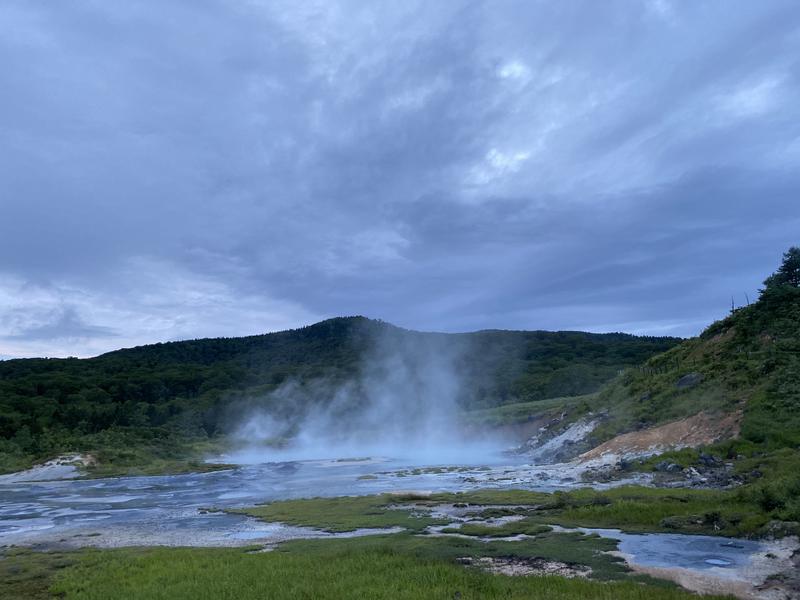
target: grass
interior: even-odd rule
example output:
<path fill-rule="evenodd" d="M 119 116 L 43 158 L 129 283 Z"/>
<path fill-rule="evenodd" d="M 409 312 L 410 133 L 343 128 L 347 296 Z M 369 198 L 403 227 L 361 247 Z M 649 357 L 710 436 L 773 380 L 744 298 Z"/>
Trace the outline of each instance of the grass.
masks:
<path fill-rule="evenodd" d="M 387 495 L 373 496 L 318 498 L 281 501 L 249 508 L 231 509 L 228 512 L 256 517 L 266 521 L 281 522 L 287 524 L 319 528 L 332 532 L 345 532 L 363 528 L 378 528 L 401 527 L 414 531 L 419 531 L 430 525 L 440 525 L 449 523 L 439 519 L 435 519 L 407 510 L 397 510 L 389 507 L 399 501 L 403 497 Z"/>
<path fill-rule="evenodd" d="M 460 537 L 445 537 L 423 536 L 404 533 L 387 536 L 371 536 L 337 540 L 323 540 L 317 539 L 295 540 L 279 546 L 281 551 L 310 555 L 332 560 L 346 552 L 362 552 L 367 554 L 380 555 L 390 551 L 411 556 L 424 561 L 440 561 L 454 562 L 460 558 L 499 557 L 525 559 L 534 558 L 588 566 L 593 570 L 592 576 L 599 580 L 627 580 L 631 576 L 621 559 L 605 553 L 616 548 L 616 541 L 593 535 L 585 535 L 578 533 L 543 533 L 535 539 L 526 539 L 519 541 L 495 541 L 487 542 Z M 649 578 L 641 581 L 652 582 Z"/>
<path fill-rule="evenodd" d="M 451 533 L 488 538 L 496 538 L 520 535 L 534 536 L 551 531 L 550 527 L 542 524 L 531 519 L 526 518 L 495 526 L 487 525 L 480 523 L 466 523 L 458 527 L 449 527 L 442 530 L 443 533 Z"/>
<path fill-rule="evenodd" d="M 176 600 L 337 599 L 414 600 L 423 599 L 540 600 L 688 600 L 696 597 L 671 585 L 639 577 L 630 578 L 612 558 L 596 552 L 606 541 L 583 535 L 584 541 L 565 544 L 560 535 L 535 548 L 518 542 L 518 553 L 514 554 L 509 543 L 485 544 L 462 539 L 427 538 L 403 534 L 339 540 L 306 540 L 287 543 L 274 552 L 254 553 L 246 549 L 169 548 L 93 550 L 65 553 L 10 552 L 0 559 L 0 598 L 37 599 L 59 597 L 68 600 Z M 618 581 L 594 581 L 556 577 L 511 577 L 491 574 L 456 564 L 457 556 L 506 555 L 579 557 L 590 562 L 598 572 L 609 574 Z M 572 548 L 570 556 L 566 556 L 564 548 Z"/>
<path fill-rule="evenodd" d="M 633 470 L 649 472 L 655 470 L 658 463 L 664 461 L 677 464 L 683 467 L 702 467 L 701 453 L 713 457 L 716 461 L 730 463 L 736 476 L 747 484 L 722 494 L 723 504 L 732 505 L 738 503 L 747 506 L 747 510 L 760 514 L 759 521 L 800 521 L 800 451 L 790 448 L 769 450 L 746 440 L 729 440 L 706 447 L 673 451 L 630 464 Z"/>
<path fill-rule="evenodd" d="M 737 310 L 726 318 L 711 325 L 698 337 L 687 340 L 665 352 L 649 359 L 639 367 L 631 368 L 607 386 L 589 402 L 593 409 L 607 411 L 608 418 L 594 433 L 594 441 L 600 442 L 622 432 L 660 424 L 693 415 L 702 410 L 720 414 L 742 409 L 741 440 L 758 445 L 765 451 L 800 447 L 800 298 L 800 289 L 790 287 L 779 299 L 762 297 L 757 303 Z M 704 378 L 699 384 L 687 387 L 677 386 L 678 379 L 689 373 L 698 373 Z"/>
<path fill-rule="evenodd" d="M 527 506 L 536 505 L 548 502 L 552 494 L 545 492 L 515 489 L 481 489 L 472 491 L 452 493 L 439 493 L 428 496 L 425 501 L 430 504 L 447 503 L 487 505 L 514 505 Z M 416 499 L 412 497 L 406 501 Z"/>
<path fill-rule="evenodd" d="M 773 483 L 771 489 L 778 506 L 772 506 L 763 499 L 765 492 L 754 486 L 747 486 L 734 491 L 718 490 L 669 489 L 626 486 L 600 491 L 589 488 L 550 494 L 512 490 L 484 490 L 477 492 L 436 495 L 434 499 L 439 502 L 458 502 L 485 505 L 514 505 L 529 506 L 535 509 L 526 513 L 533 522 L 573 526 L 618 528 L 630 532 L 673 532 L 677 533 L 756 537 L 777 532 L 771 526 L 785 514 L 780 513 L 794 500 L 789 499 L 782 504 L 785 495 L 794 493 L 795 487 L 783 492 Z M 797 528 L 788 522 L 780 533 L 789 534 L 797 533 Z"/>
<path fill-rule="evenodd" d="M 156 459 L 149 462 L 138 462 L 131 464 L 109 463 L 102 463 L 85 468 L 83 472 L 88 478 L 99 478 L 129 476 L 142 476 L 173 475 L 187 473 L 203 473 L 236 468 L 238 465 L 221 463 L 209 463 L 197 459 L 187 458 L 185 459 Z"/>
<path fill-rule="evenodd" d="M 684 533 L 735 536 L 756 535 L 769 521 L 769 517 L 747 502 L 743 501 L 734 494 L 719 491 L 654 489 L 628 486 L 602 492 L 586 489 L 568 493 L 556 494 L 553 503 L 543 510 L 542 521 L 570 526 L 605 527 L 619 528 L 631 532 L 649 532 L 668 531 Z"/>
<path fill-rule="evenodd" d="M 14 452 L 12 446 L 0 440 L 0 474 L 24 470 L 62 454 L 80 453 L 93 456 L 96 464 L 82 469 L 83 474 L 90 478 L 125 476 L 177 474 L 191 472 L 205 472 L 231 468 L 233 465 L 205 463 L 204 456 L 219 454 L 226 448 L 226 441 L 221 438 L 193 437 L 162 429 L 132 428 L 115 428 L 98 433 L 72 437 L 61 441 L 59 450 L 36 454 L 22 454 Z"/>
<path fill-rule="evenodd" d="M 555 416 L 567 410 L 578 409 L 575 413 L 582 413 L 588 410 L 588 402 L 595 398 L 596 394 L 577 396 L 552 398 L 540 400 L 507 404 L 491 408 L 468 411 L 462 417 L 465 422 L 471 425 L 486 427 L 497 427 L 524 423 L 535 418 L 540 418 L 548 415 Z"/>
<path fill-rule="evenodd" d="M 428 517 L 423 510 L 444 503 L 503 507 L 483 511 L 482 518 L 522 512 L 527 518 L 496 528 L 473 525 L 454 532 L 480 536 L 502 536 L 530 532 L 532 536 L 540 533 L 537 526 L 550 525 L 617 528 L 630 532 L 667 532 L 716 535 L 735 537 L 760 537 L 769 534 L 788 535 L 800 532 L 787 517 L 794 515 L 800 488 L 782 486 L 783 479 L 770 479 L 762 484 L 745 486 L 736 490 L 667 489 L 626 486 L 600 491 L 588 488 L 565 492 L 548 493 L 519 490 L 480 490 L 472 492 L 436 494 L 422 497 L 412 494 L 290 500 L 230 511 L 270 521 L 318 528 L 333 532 L 343 532 L 363 528 L 399 527 L 418 532 L 430 525 L 447 525 L 449 521 Z M 775 528 L 776 521 L 786 521 L 783 527 Z M 404 511 L 395 507 L 404 504 L 408 506 Z"/>
<path fill-rule="evenodd" d="M 224 448 L 224 441 L 205 438 L 193 438 L 174 435 L 151 439 L 143 439 L 142 435 L 130 435 L 115 432 L 100 434 L 91 439 L 95 448 L 89 451 L 96 459 L 96 465 L 86 468 L 85 472 L 88 477 L 103 477 L 174 474 L 190 472 L 206 472 L 231 468 L 232 465 L 207 463 L 202 458 L 212 454 L 219 454 Z"/>
<path fill-rule="evenodd" d="M 34 552 L 29 550 L 15 549 L 0 550 L 0 598 L 7 599 L 42 600 L 54 598 L 50 588 L 59 572 L 74 566 L 81 560 L 83 553 L 79 552 Z"/>

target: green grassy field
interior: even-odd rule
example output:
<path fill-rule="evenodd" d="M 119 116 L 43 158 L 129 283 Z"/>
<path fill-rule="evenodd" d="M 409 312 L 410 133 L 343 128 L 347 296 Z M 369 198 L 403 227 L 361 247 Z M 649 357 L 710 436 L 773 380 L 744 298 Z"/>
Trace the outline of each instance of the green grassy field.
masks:
<path fill-rule="evenodd" d="M 570 412 L 575 415 L 584 414 L 590 410 L 590 403 L 596 398 L 596 394 L 590 394 L 568 397 L 559 397 L 533 401 L 508 404 L 496 407 L 474 410 L 465 412 L 462 418 L 465 422 L 474 426 L 489 427 L 499 427 L 523 423 L 534 417 L 539 418 L 554 417 L 566 411 Z"/>
<path fill-rule="evenodd" d="M 696 596 L 661 582 L 615 573 L 616 581 L 597 581 L 549 576 L 514 577 L 491 574 L 455 563 L 452 557 L 468 556 L 487 545 L 464 540 L 457 543 L 407 535 L 341 540 L 317 540 L 287 543 L 279 551 L 256 553 L 246 549 L 213 549 L 165 548 L 43 553 L 14 550 L 0 560 L 0 597 L 39 600 L 56 597 L 71 600 L 204 600 L 361 599 L 426 600 L 430 599 L 581 600 L 687 600 Z M 589 537 L 583 555 L 590 555 L 596 542 Z M 553 551 L 565 544 L 554 541 Z M 500 544 L 495 551 L 507 551 Z M 593 559 L 596 566 L 605 559 Z"/>
<path fill-rule="evenodd" d="M 564 599 L 687 599 L 694 596 L 668 583 L 631 573 L 620 559 L 606 552 L 616 549 L 616 541 L 582 533 L 553 531 L 546 523 L 621 527 L 633 530 L 674 530 L 711 533 L 732 533 L 724 527 L 713 528 L 739 510 L 744 515 L 753 506 L 727 492 L 652 489 L 629 487 L 600 492 L 587 489 L 553 494 L 515 490 L 492 490 L 423 496 L 413 494 L 291 500 L 240 511 L 264 519 L 342 532 L 364 527 L 404 527 L 405 533 L 341 539 L 314 539 L 287 541 L 271 552 L 257 552 L 258 548 L 236 549 L 165 548 L 39 552 L 7 549 L 0 556 L 0 598 L 36 599 L 59 597 L 69 600 L 150 599 L 361 598 Z M 441 503 L 484 505 L 479 517 L 521 514 L 525 518 L 496 528 L 470 523 L 452 532 L 488 538 L 418 535 L 426 526 L 447 522 L 429 517 L 425 509 Z M 591 570 L 589 580 L 535 575 L 516 577 L 493 574 L 460 563 L 464 558 L 528 561 L 586 566 Z M 711 507 L 722 507 L 714 518 L 678 518 L 704 513 Z M 531 536 L 517 541 L 497 540 L 492 537 L 521 533 Z M 752 525 L 746 518 L 735 525 L 740 528 Z M 678 523 L 675 527 L 664 526 L 664 518 Z"/>
<path fill-rule="evenodd" d="M 320 528 L 335 532 L 374 527 L 403 527 L 412 531 L 419 531 L 432 524 L 443 524 L 447 522 L 428 517 L 424 510 L 398 510 L 392 506 L 415 504 L 431 508 L 442 503 L 453 503 L 492 506 L 511 505 L 514 509 L 502 509 L 499 514 L 518 513 L 527 517 L 524 522 L 507 524 L 507 535 L 513 535 L 530 526 L 532 532 L 537 525 L 550 525 L 618 528 L 632 532 L 671 532 L 739 537 L 758 537 L 768 534 L 799 534 L 797 524 L 786 518 L 794 515 L 796 488 L 781 488 L 781 478 L 773 478 L 762 484 L 747 486 L 734 490 L 666 489 L 626 486 L 600 491 L 587 488 L 566 492 L 548 493 L 518 490 L 480 490 L 472 492 L 435 494 L 431 496 L 401 495 L 309 499 L 282 501 L 234 511 L 266 520 Z M 784 522 L 782 528 L 775 529 L 778 522 Z"/>
<path fill-rule="evenodd" d="M 442 529 L 442 533 L 449 533 L 480 537 L 496 538 L 520 535 L 534 536 L 549 532 L 552 529 L 546 525 L 536 522 L 529 518 L 524 518 L 495 526 L 476 523 L 466 523 L 459 527 L 449 527 Z"/>
<path fill-rule="evenodd" d="M 303 499 L 272 503 L 249 508 L 228 510 L 228 512 L 253 516 L 268 521 L 319 528 L 332 532 L 346 532 L 361 528 L 378 528 L 401 527 L 414 531 L 419 531 L 430 525 L 441 525 L 449 522 L 430 518 L 404 510 L 396 510 L 388 508 L 400 498 L 388 495 L 344 497 Z"/>

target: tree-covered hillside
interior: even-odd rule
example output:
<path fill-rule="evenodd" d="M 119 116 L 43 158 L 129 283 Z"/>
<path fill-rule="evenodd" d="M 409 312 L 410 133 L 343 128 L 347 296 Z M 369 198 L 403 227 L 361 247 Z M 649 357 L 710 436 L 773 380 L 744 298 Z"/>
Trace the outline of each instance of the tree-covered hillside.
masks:
<path fill-rule="evenodd" d="M 239 338 L 209 339 L 164 343 L 116 351 L 89 359 L 31 359 L 0 361 L 0 468 L 12 469 L 22 462 L 73 449 L 91 449 L 97 446 L 137 446 L 143 439 L 159 447 L 184 437 L 198 440 L 226 433 L 232 408 L 264 397 L 286 382 L 343 381 L 357 376 L 365 360 L 374 352 L 376 341 L 390 336 L 407 347 L 432 341 L 453 353 L 458 376 L 463 379 L 461 403 L 464 407 L 481 407 L 593 392 L 623 369 L 636 364 L 679 343 L 675 338 L 636 337 L 624 334 L 592 334 L 577 332 L 486 331 L 467 334 L 420 333 L 400 329 L 383 322 L 357 317 L 332 319 L 296 330 Z"/>

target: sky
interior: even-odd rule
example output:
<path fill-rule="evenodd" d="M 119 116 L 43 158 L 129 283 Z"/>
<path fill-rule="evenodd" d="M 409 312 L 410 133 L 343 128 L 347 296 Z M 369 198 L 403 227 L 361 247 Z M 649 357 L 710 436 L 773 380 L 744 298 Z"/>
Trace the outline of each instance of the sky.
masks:
<path fill-rule="evenodd" d="M 693 336 L 731 307 L 751 301 L 788 246 L 800 244 L 800 5 L 794 0 L 443 1 L 365 2 L 274 0 L 44 1 L 4 0 L 0 5 L 0 357 L 91 356 L 116 348 L 177 339 L 254 334 L 306 325 L 333 316 L 360 314 L 418 330 L 465 331 L 489 328 L 605 331 Z"/>

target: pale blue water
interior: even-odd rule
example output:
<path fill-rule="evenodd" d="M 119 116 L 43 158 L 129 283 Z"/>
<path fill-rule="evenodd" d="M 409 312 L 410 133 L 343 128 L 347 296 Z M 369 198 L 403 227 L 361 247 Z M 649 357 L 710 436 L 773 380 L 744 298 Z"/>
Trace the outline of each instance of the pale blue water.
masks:
<path fill-rule="evenodd" d="M 391 491 L 451 491 L 496 487 L 554 490 L 577 484 L 566 473 L 562 479 L 552 467 L 543 475 L 532 466 L 497 464 L 491 467 L 470 467 L 461 472 L 409 473 L 416 467 L 397 460 L 363 461 L 326 460 L 246 465 L 233 470 L 200 474 L 0 484 L 0 545 L 27 545 L 65 543 L 72 545 L 146 545 L 151 544 L 204 545 L 233 544 L 251 541 L 269 542 L 309 534 L 308 530 L 258 522 L 241 516 L 222 513 L 206 513 L 203 509 L 248 506 L 273 500 L 320 496 L 363 495 Z M 629 535 L 616 530 L 585 530 L 620 540 L 619 550 L 633 556 L 638 564 L 660 567 L 681 567 L 698 570 L 741 567 L 749 562 L 753 553 L 763 550 L 761 543 L 715 537 L 668 534 Z M 365 474 L 376 478 L 362 479 Z"/>
<path fill-rule="evenodd" d="M 47 530 L 47 540 L 59 534 L 73 534 L 75 530 L 101 530 L 105 533 L 119 527 L 154 525 L 167 530 L 174 528 L 196 528 L 200 531 L 223 526 L 226 519 L 232 523 L 241 521 L 243 517 L 199 514 L 199 509 L 248 506 L 273 500 L 319 496 L 364 495 L 388 491 L 417 490 L 447 491 L 501 485 L 486 479 L 498 472 L 474 468 L 465 472 L 397 476 L 389 472 L 416 468 L 401 461 L 345 461 L 326 460 L 245 465 L 232 470 L 199 474 L 0 484 L 0 545 L 44 539 L 42 533 Z M 373 479 L 358 479 L 365 475 L 377 477 Z"/>
<path fill-rule="evenodd" d="M 581 528 L 582 531 L 593 532 L 605 537 L 619 540 L 619 551 L 635 556 L 635 562 L 640 565 L 659 567 L 677 567 L 698 570 L 704 570 L 714 568 L 734 568 L 746 566 L 754 553 L 764 550 L 764 545 L 756 541 L 725 538 L 713 536 L 673 534 L 630 534 L 611 529 L 597 529 Z"/>

